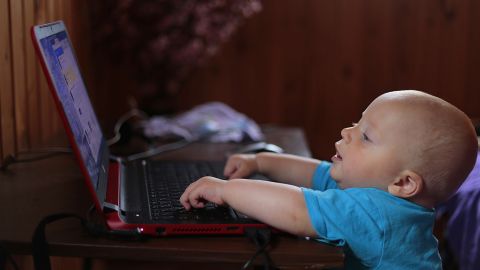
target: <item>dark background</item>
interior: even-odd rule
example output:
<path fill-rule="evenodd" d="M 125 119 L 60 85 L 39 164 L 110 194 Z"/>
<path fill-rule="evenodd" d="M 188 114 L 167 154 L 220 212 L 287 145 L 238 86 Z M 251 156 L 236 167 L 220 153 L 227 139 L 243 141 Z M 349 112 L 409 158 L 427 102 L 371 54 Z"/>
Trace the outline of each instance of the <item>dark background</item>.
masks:
<path fill-rule="evenodd" d="M 157 108 L 177 112 L 190 109 L 195 105 L 214 100 L 224 102 L 258 122 L 300 127 L 304 129 L 314 157 L 328 160 L 334 151 L 333 144 L 340 136 L 340 130 L 359 118 L 366 106 L 377 96 L 386 91 L 402 89 L 419 89 L 441 97 L 457 106 L 473 118 L 480 118 L 480 2 L 475 0 L 341 0 L 337 1 L 315 0 L 278 1 L 263 0 L 263 10 L 246 19 L 212 57 L 208 58 L 202 66 L 194 68 L 181 82 L 177 90 L 162 100 L 157 100 Z M 28 32 L 30 25 L 63 19 L 69 29 L 90 94 L 106 134 L 111 135 L 115 121 L 131 107 L 132 99 L 142 105 L 139 82 L 134 78 L 136 67 L 115 63 L 98 51 L 93 38 L 99 29 L 93 29 L 92 1 L 28 0 L 2 2 L 0 10 L 1 55 L 0 82 L 0 153 L 2 157 L 10 153 L 46 145 L 54 135 L 63 132 L 44 79 L 35 57 Z"/>
<path fill-rule="evenodd" d="M 212 100 L 222 101 L 259 122 L 302 127 L 306 132 L 308 141 L 315 157 L 328 160 L 334 151 L 333 144 L 338 139 L 342 128 L 359 119 L 362 111 L 377 96 L 386 91 L 404 89 L 418 89 L 441 97 L 462 109 L 472 118 L 480 118 L 480 52 L 480 3 L 476 1 L 399 1 L 395 0 L 359 1 L 282 1 L 264 0 L 262 11 L 246 20 L 213 58 L 209 59 L 205 65 L 195 69 L 175 95 L 166 99 L 168 104 L 180 111 L 189 109 L 195 105 Z M 124 69 L 104 68 L 91 83 L 97 89 L 111 89 L 98 94 L 97 101 L 101 109 L 110 92 L 125 91 L 126 95 L 135 91 L 135 82 L 125 82 L 129 72 Z M 113 119 L 110 111 L 103 111 L 105 126 L 110 126 Z M 111 73 L 121 80 L 112 89 Z M 119 94 L 118 99 L 126 96 Z"/>

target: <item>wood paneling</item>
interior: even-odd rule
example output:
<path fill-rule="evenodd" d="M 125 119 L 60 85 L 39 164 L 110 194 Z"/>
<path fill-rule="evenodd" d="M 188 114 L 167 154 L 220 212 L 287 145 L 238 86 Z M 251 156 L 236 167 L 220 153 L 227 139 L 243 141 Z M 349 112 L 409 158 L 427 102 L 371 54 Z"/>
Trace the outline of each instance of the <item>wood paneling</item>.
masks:
<path fill-rule="evenodd" d="M 299 126 L 304 128 L 315 158 L 329 159 L 334 151 L 333 143 L 340 138 L 340 130 L 359 118 L 361 113 L 373 98 L 386 91 L 402 89 L 418 89 L 440 96 L 466 112 L 472 118 L 480 118 L 480 26 L 480 4 L 477 0 L 425 1 L 398 1 L 394 0 L 352 1 L 347 0 L 331 1 L 304 0 L 300 1 L 282 1 L 264 0 L 264 10 L 247 21 L 235 35 L 207 65 L 196 70 L 177 97 L 178 109 L 188 109 L 197 104 L 212 100 L 223 101 L 259 122 Z"/>
<path fill-rule="evenodd" d="M 39 69 L 37 64 L 37 60 L 34 51 L 33 46 L 26 45 L 25 48 L 25 73 L 26 79 L 25 84 L 27 96 L 26 104 L 27 124 L 28 127 L 27 132 L 28 142 L 30 147 L 39 147 L 41 144 L 41 136 L 38 134 L 41 129 L 40 114 L 38 113 L 40 105 L 39 100 L 40 96 L 38 84 Z M 29 33 L 31 26 L 35 24 L 36 20 L 35 15 L 35 5 L 34 1 L 28 0 L 23 0 L 24 14 L 24 22 L 23 33 Z"/>
<path fill-rule="evenodd" d="M 9 1 L 5 0 L 1 0 L 0 3 L 0 77 L 0 138 L 0 154 L 4 155 L 15 152 L 15 145 L 16 143 L 15 132 L 13 96 L 12 60 L 10 30 L 11 32 L 10 23 L 10 8 Z"/>
<path fill-rule="evenodd" d="M 398 0 L 322 1 L 315 0 L 285 1 L 263 0 L 263 11 L 248 19 L 214 57 L 190 76 L 179 93 L 171 100 L 179 111 L 189 109 L 198 104 L 214 100 L 222 101 L 259 122 L 303 127 L 315 157 L 328 159 L 333 151 L 333 143 L 340 137 L 339 130 L 359 118 L 360 114 L 373 98 L 386 91 L 397 89 L 420 89 L 439 96 L 458 106 L 473 118 L 480 118 L 480 26 L 480 2 L 473 0 L 428 1 Z M 124 68 L 112 65 L 98 55 L 93 58 L 91 51 L 88 1 L 72 0 L 0 0 L 0 51 L 1 55 L 0 76 L 0 158 L 14 152 L 44 145 L 52 135 L 61 131 L 61 126 L 41 70 L 37 63 L 27 31 L 31 24 L 63 19 L 68 27 L 87 86 L 101 123 L 108 136 L 116 119 L 127 110 L 127 97 L 134 96 L 137 86 L 131 75 L 131 67 Z"/>
<path fill-rule="evenodd" d="M 26 84 L 27 74 L 25 74 L 25 55 L 26 41 L 27 35 L 25 35 L 24 26 L 23 5 L 23 1 L 10 1 L 10 28 L 12 56 L 13 93 L 14 100 L 15 116 L 16 145 L 16 149 L 20 150 L 20 151 L 28 149 L 27 132 L 27 112 L 26 91 L 27 93 Z"/>
<path fill-rule="evenodd" d="M 89 40 L 77 37 L 82 31 L 75 28 L 88 28 L 88 13 L 86 8 L 78 9 L 85 6 L 84 1 L 74 0 L 0 0 L 0 161 L 7 155 L 47 145 L 62 129 L 61 124 L 44 76 L 35 54 L 30 36 L 30 29 L 32 25 L 59 20 L 64 20 L 71 33 L 73 39 L 89 45 Z M 85 55 L 84 50 L 88 50 L 88 46 L 77 45 L 81 54 Z M 79 60 L 82 64 L 86 56 Z"/>

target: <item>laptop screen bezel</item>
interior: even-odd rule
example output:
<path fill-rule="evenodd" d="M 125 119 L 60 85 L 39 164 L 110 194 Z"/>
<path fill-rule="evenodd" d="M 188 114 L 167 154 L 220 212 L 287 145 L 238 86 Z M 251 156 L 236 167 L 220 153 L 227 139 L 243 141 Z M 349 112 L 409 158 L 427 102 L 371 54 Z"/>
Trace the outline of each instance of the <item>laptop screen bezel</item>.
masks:
<path fill-rule="evenodd" d="M 57 92 L 58 90 L 53 79 L 53 72 L 48 64 L 45 53 L 42 47 L 41 40 L 58 34 L 64 31 L 76 64 L 79 70 L 78 61 L 67 30 L 62 20 L 47 24 L 34 26 L 31 29 L 31 34 L 35 49 L 48 83 L 50 90 L 69 140 L 81 169 L 83 175 L 88 188 L 94 200 L 97 210 L 102 211 L 106 195 L 107 189 L 108 176 L 110 157 L 109 149 L 102 132 L 97 165 L 98 167 L 98 179 L 92 179 L 82 155 L 74 135 L 64 107 Z M 94 112 L 88 93 L 84 93 L 88 98 L 88 103 Z M 84 82 L 82 74 L 79 74 L 82 81 Z M 94 186 L 95 181 L 98 184 Z"/>

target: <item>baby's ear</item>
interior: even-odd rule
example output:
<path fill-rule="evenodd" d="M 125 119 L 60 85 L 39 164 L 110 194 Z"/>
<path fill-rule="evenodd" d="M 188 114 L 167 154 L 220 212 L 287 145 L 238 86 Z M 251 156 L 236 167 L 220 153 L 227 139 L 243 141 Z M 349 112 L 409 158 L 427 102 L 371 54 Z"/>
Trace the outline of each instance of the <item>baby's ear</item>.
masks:
<path fill-rule="evenodd" d="M 388 190 L 392 195 L 406 199 L 414 196 L 421 192 L 423 188 L 424 182 L 423 178 L 418 174 L 413 171 L 409 170 L 401 171 L 401 174 L 388 186 Z"/>

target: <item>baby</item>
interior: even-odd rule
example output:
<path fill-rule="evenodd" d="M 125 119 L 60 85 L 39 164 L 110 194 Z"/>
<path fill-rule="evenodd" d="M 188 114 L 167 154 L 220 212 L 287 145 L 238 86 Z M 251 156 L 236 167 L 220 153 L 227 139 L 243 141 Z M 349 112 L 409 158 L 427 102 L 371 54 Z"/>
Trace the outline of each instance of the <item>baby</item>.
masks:
<path fill-rule="evenodd" d="M 284 231 L 301 236 L 308 236 L 330 244 L 343 246 L 346 256 L 346 269 L 441 269 L 441 260 L 437 247 L 437 241 L 432 233 L 435 218 L 434 206 L 448 198 L 462 183 L 474 166 L 478 145 L 473 125 L 464 113 L 444 100 L 419 91 L 406 90 L 385 93 L 374 100 L 363 113 L 359 122 L 341 131 L 341 139 L 335 143 L 336 153 L 330 162 L 288 155 L 265 153 L 254 155 L 232 155 L 227 162 L 224 173 L 231 180 L 227 181 L 211 177 L 204 177 L 193 183 L 186 189 L 180 200 L 186 209 L 202 207 L 208 201 L 221 205 L 228 205 L 251 217 Z M 263 173 L 278 182 L 241 179 L 255 172 Z"/>

